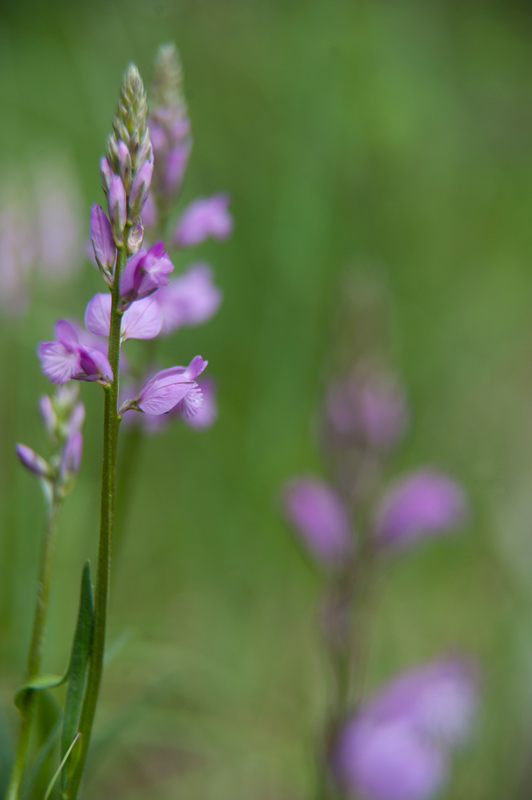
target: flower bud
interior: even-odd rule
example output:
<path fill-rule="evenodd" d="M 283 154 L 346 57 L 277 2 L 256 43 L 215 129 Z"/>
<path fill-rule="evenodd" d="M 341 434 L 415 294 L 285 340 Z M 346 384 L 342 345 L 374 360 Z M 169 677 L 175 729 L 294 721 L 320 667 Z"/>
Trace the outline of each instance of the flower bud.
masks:
<path fill-rule="evenodd" d="M 40 456 L 27 446 L 22 444 L 16 444 L 16 453 L 22 465 L 34 474 L 42 478 L 50 478 L 52 474 L 49 464 Z"/>
<path fill-rule="evenodd" d="M 128 236 L 127 247 L 128 255 L 132 256 L 137 254 L 141 246 L 144 235 L 144 227 L 141 218 L 139 217 L 132 227 Z"/>
<path fill-rule="evenodd" d="M 130 221 L 136 220 L 141 212 L 149 193 L 153 170 L 153 159 L 150 161 L 146 161 L 138 171 L 133 180 L 129 197 L 129 217 Z"/>
<path fill-rule="evenodd" d="M 401 549 L 425 537 L 438 535 L 463 525 L 467 517 L 467 502 L 463 491 L 459 484 L 449 477 L 433 470 L 423 469 L 413 473 L 391 486 L 384 496 L 377 510 L 375 529 L 376 540 L 379 546 L 388 549 Z"/>
<path fill-rule="evenodd" d="M 102 186 L 103 190 L 106 195 L 108 194 L 113 174 L 110 164 L 107 158 L 103 156 L 100 162 L 100 171 Z"/>
<path fill-rule="evenodd" d="M 42 395 L 39 401 L 39 410 L 45 426 L 46 431 L 51 438 L 55 437 L 58 421 L 57 415 L 56 415 L 51 398 L 47 395 Z"/>
<path fill-rule="evenodd" d="M 126 222 L 127 208 L 127 202 L 125 189 L 122 181 L 119 176 L 113 175 L 109 188 L 108 199 L 108 206 L 114 238 L 117 245 L 123 244 L 123 233 Z"/>
<path fill-rule="evenodd" d="M 61 475 L 64 481 L 71 479 L 77 475 L 81 461 L 83 446 L 83 438 L 80 430 L 75 430 L 67 439 L 64 445 L 61 458 Z"/>
<path fill-rule="evenodd" d="M 319 562 L 329 565 L 336 565 L 346 560 L 351 556 L 353 543 L 350 522 L 346 511 L 336 492 L 323 480 L 312 478 L 297 478 L 289 482 L 284 493 L 284 504 L 286 516 L 298 533 L 305 545 Z"/>
<path fill-rule="evenodd" d="M 117 164 L 118 172 L 121 177 L 127 192 L 131 182 L 132 172 L 132 165 L 131 156 L 128 147 L 123 140 L 119 140 L 117 146 Z"/>
<path fill-rule="evenodd" d="M 90 233 L 95 257 L 98 265 L 103 274 L 107 276 L 112 275 L 116 258 L 116 249 L 109 221 L 103 210 L 98 204 L 94 204 L 91 209 L 90 222 Z"/>

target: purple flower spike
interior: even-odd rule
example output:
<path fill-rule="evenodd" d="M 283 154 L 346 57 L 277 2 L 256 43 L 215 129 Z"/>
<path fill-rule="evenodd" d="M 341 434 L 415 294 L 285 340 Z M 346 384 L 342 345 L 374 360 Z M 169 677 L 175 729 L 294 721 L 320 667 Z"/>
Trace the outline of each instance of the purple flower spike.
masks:
<path fill-rule="evenodd" d="M 453 746 L 460 744 L 469 733 L 476 704 L 476 678 L 470 664 L 457 658 L 430 663 L 402 674 L 366 703 L 341 731 L 333 757 L 333 766 L 338 779 L 348 793 L 370 800 L 428 800 L 440 790 L 446 781 L 449 773 L 448 750 Z"/>
<path fill-rule="evenodd" d="M 297 478 L 289 482 L 284 493 L 284 505 L 287 518 L 297 531 L 308 548 L 319 562 L 333 565 L 341 563 L 351 556 L 353 547 L 350 522 L 340 499 L 332 488 L 323 480 L 311 478 Z"/>
<path fill-rule="evenodd" d="M 151 339 L 156 337 L 161 331 L 163 320 L 162 313 L 158 303 L 154 297 L 148 297 L 133 304 L 123 313 L 121 328 L 121 342 L 130 339 Z M 90 300 L 86 308 L 84 321 L 87 328 L 93 335 L 109 337 L 110 328 L 111 300 L 110 294 L 98 293 Z"/>
<path fill-rule="evenodd" d="M 22 444 L 17 444 L 15 449 L 18 457 L 23 466 L 39 477 L 44 478 L 50 477 L 51 473 L 50 467 L 44 459 L 27 446 Z"/>
<path fill-rule="evenodd" d="M 72 324 L 66 320 L 59 320 L 56 324 L 55 329 L 56 341 L 39 343 L 38 353 L 44 374 L 48 376 L 53 383 L 63 384 L 72 379 L 79 380 L 106 382 L 113 379 L 111 367 L 105 355 L 97 349 L 82 345 Z"/>
<path fill-rule="evenodd" d="M 167 254 L 162 241 L 158 241 L 147 251 L 141 250 L 126 263 L 120 284 L 122 303 L 125 308 L 133 302 L 149 296 L 160 287 L 168 284 L 168 275 L 173 271 L 174 267 Z"/>
<path fill-rule="evenodd" d="M 425 536 L 433 536 L 464 525 L 467 515 L 467 502 L 462 488 L 448 476 L 432 470 L 424 469 L 416 472 L 392 485 L 384 496 L 377 511 L 376 522 L 376 536 L 378 543 L 390 548 L 400 548 L 411 544 Z"/>
<path fill-rule="evenodd" d="M 108 205 L 109 215 L 115 240 L 117 244 L 122 244 L 123 240 L 123 233 L 126 221 L 127 207 L 126 192 L 121 178 L 114 174 L 111 180 L 108 195 Z"/>
<path fill-rule="evenodd" d="M 115 264 L 116 256 L 116 248 L 113 237 L 110 223 L 102 208 L 96 203 L 92 206 L 90 218 L 90 233 L 95 257 L 98 265 L 103 272 L 107 274 L 111 274 Z"/>
<path fill-rule="evenodd" d="M 75 430 L 68 438 L 63 448 L 61 460 L 61 473 L 64 479 L 69 479 L 76 476 L 80 468 L 83 446 L 83 438 L 80 430 Z"/>
<path fill-rule="evenodd" d="M 222 291 L 214 285 L 212 278 L 212 269 L 208 264 L 201 262 L 191 266 L 186 272 L 170 281 L 167 286 L 160 289 L 156 296 L 163 314 L 163 323 L 162 332 L 167 335 L 184 326 L 192 326 L 204 323 L 213 316 L 218 309 L 222 299 Z"/>
<path fill-rule="evenodd" d="M 195 378 L 204 371 L 208 362 L 203 360 L 200 356 L 196 356 L 190 363 L 188 367 L 175 367 L 158 372 L 154 377 L 149 380 L 141 390 L 136 401 L 136 406 L 145 413 L 155 415 L 165 414 L 190 395 L 189 400 L 189 408 L 196 408 L 201 402 L 201 393 Z"/>
<path fill-rule="evenodd" d="M 198 199 L 190 204 L 184 211 L 178 222 L 174 235 L 174 244 L 179 247 L 187 247 L 197 245 L 210 236 L 220 240 L 228 237 L 232 231 L 233 225 L 232 217 L 228 210 L 229 198 L 224 192 L 210 197 Z"/>

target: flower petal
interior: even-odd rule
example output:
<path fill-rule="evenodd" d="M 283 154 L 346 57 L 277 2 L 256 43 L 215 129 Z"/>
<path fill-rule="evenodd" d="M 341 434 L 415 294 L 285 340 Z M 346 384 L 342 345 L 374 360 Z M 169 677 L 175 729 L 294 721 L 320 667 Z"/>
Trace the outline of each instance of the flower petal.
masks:
<path fill-rule="evenodd" d="M 54 332 L 57 340 L 67 347 L 77 347 L 79 340 L 75 328 L 68 320 L 60 319 L 55 324 Z"/>
<path fill-rule="evenodd" d="M 84 320 L 86 328 L 95 335 L 108 337 L 110 330 L 110 320 L 112 300 L 110 293 L 98 293 L 88 303 L 85 311 Z"/>
<path fill-rule="evenodd" d="M 133 339 L 151 339 L 156 337 L 160 333 L 163 322 L 163 315 L 157 300 L 151 296 L 144 299 L 134 302 L 126 311 L 123 316 L 122 323 L 122 340 Z"/>
<path fill-rule="evenodd" d="M 54 384 L 64 384 L 74 377 L 80 371 L 80 356 L 78 352 L 66 347 L 60 342 L 52 341 L 54 342 L 41 342 L 38 348 L 38 355 L 40 359 L 43 372 Z"/>
<path fill-rule="evenodd" d="M 141 390 L 137 404 L 144 413 L 156 415 L 163 414 L 169 411 L 189 393 L 197 384 L 188 381 L 178 380 L 178 376 L 167 376 L 159 381 L 154 381 L 150 382 Z"/>

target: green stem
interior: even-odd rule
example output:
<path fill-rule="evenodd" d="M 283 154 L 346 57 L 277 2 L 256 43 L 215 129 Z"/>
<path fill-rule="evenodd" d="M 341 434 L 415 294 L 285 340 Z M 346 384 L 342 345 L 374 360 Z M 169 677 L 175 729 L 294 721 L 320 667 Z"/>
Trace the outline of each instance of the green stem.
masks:
<path fill-rule="evenodd" d="M 119 562 L 130 515 L 132 500 L 134 495 L 136 479 L 144 435 L 139 424 L 135 424 L 132 428 L 123 433 L 121 437 L 121 453 L 117 481 L 117 495 L 113 544 L 113 558 L 116 570 L 117 558 Z"/>
<path fill-rule="evenodd" d="M 37 593 L 27 667 L 27 679 L 32 678 L 40 673 L 45 640 L 51 580 L 55 548 L 57 527 L 57 520 L 61 505 L 61 501 L 54 492 L 50 507 L 42 546 Z M 37 706 L 37 691 L 29 691 L 22 712 L 22 721 L 18 745 L 5 800 L 18 800 L 20 787 L 26 762 Z"/>
<path fill-rule="evenodd" d="M 127 256 L 127 246 L 123 245 L 118 252 L 112 295 L 108 357 L 113 373 L 113 381 L 105 387 L 102 478 L 100 529 L 97 572 L 94 603 L 94 629 L 92 649 L 86 687 L 79 725 L 80 741 L 76 764 L 65 797 L 73 800 L 77 797 L 89 746 L 102 675 L 110 578 L 110 559 L 114 511 L 117 445 L 119 423 L 118 404 L 121 313 L 118 309 L 120 278 Z M 125 229 L 123 241 L 127 242 L 129 227 Z"/>

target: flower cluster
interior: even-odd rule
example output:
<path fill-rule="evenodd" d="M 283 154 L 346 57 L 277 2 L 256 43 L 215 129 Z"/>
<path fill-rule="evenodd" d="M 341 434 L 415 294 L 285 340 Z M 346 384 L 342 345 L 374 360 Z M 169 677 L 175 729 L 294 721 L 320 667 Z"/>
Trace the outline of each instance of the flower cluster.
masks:
<path fill-rule="evenodd" d="M 83 447 L 83 440 L 81 431 L 85 417 L 85 406 L 79 399 L 78 387 L 59 387 L 53 397 L 42 395 L 39 402 L 39 409 L 47 436 L 54 450 L 53 456 L 47 461 L 24 444 L 16 444 L 16 453 L 21 463 L 32 473 L 43 480 L 47 496 L 62 497 L 69 491 L 80 466 Z"/>
<path fill-rule="evenodd" d="M 448 760 L 451 748 L 461 745 L 469 734 L 476 705 L 476 671 L 472 664 L 461 658 L 447 658 L 413 668 L 393 679 L 353 715 L 343 727 L 334 755 L 334 770 L 348 794 L 375 800 L 423 800 L 438 793 L 446 782 L 449 772 Z"/>
<path fill-rule="evenodd" d="M 283 496 L 285 514 L 307 551 L 322 569 L 325 582 L 322 625 L 325 642 L 337 680 L 338 704 L 332 714 L 323 761 L 330 780 L 346 794 L 370 800 L 428 800 L 443 785 L 448 773 L 448 751 L 467 734 L 474 707 L 476 680 L 471 666 L 461 659 L 438 661 L 413 670 L 395 679 L 385 690 L 352 712 L 352 697 L 358 693 L 352 685 L 352 673 L 359 677 L 360 665 L 350 662 L 356 649 L 352 641 L 365 600 L 360 587 L 369 585 L 383 560 L 423 540 L 462 527 L 468 519 L 468 505 L 463 489 L 455 480 L 435 468 L 422 467 L 382 487 L 382 466 L 404 434 L 408 416 L 404 393 L 391 373 L 359 363 L 346 377 L 333 383 L 326 395 L 322 417 L 322 441 L 332 467 L 333 483 L 314 476 L 292 478 L 286 485 Z M 350 666 L 345 679 L 345 662 Z"/>
<path fill-rule="evenodd" d="M 154 93 L 158 102 L 150 118 L 150 126 L 146 122 L 147 108 L 145 94 L 138 89 L 140 79 L 136 70 L 128 72 L 108 148 L 108 154 L 101 159 L 100 170 L 108 211 L 94 203 L 90 216 L 90 234 L 95 259 L 102 276 L 111 289 L 115 285 L 118 249 L 125 248 L 128 256 L 119 277 L 117 310 L 121 315 L 120 339 L 152 339 L 161 334 L 168 335 L 182 327 L 204 323 L 215 313 L 221 303 L 221 292 L 214 284 L 210 266 L 202 262 L 195 263 L 173 281 L 168 280 L 174 266 L 161 239 L 145 249 L 143 245 L 144 230 L 141 216 L 149 196 L 161 205 L 173 199 L 181 186 L 186 161 L 184 157 L 179 181 L 173 168 L 177 152 L 188 154 L 190 147 L 190 127 L 181 90 L 175 91 L 175 74 L 180 71 L 174 47 L 162 48 L 156 67 Z M 106 354 L 112 313 L 111 293 L 98 293 L 88 302 L 84 318 L 86 331 L 68 320 L 59 320 L 55 327 L 55 340 L 40 343 L 38 351 L 44 373 L 55 383 L 62 385 L 71 380 L 95 381 L 105 386 L 116 380 Z M 149 376 L 135 397 L 123 403 L 122 412 L 133 409 L 150 416 L 178 414 L 197 428 L 205 427 L 217 418 L 213 381 L 197 383 L 195 379 L 205 368 L 207 362 L 197 356 L 188 367 L 174 367 Z M 197 244 L 210 234 L 221 239 L 230 234 L 232 221 L 227 209 L 228 197 L 221 195 L 192 203 L 179 220 L 174 238 L 181 248 Z M 202 414 L 202 385 L 207 391 L 206 413 Z M 167 147 L 170 134 L 175 137 L 174 145 Z"/>
<path fill-rule="evenodd" d="M 86 410 L 78 400 L 79 388 L 69 381 L 97 383 L 103 387 L 103 454 L 97 571 L 93 604 L 89 563 L 83 571 L 79 613 L 69 667 L 65 677 L 52 680 L 52 686 L 67 684 L 60 745 L 61 765 L 57 773 L 62 798 L 77 798 L 85 765 L 103 670 L 111 561 L 111 543 L 124 527 L 125 515 L 114 515 L 119 426 L 127 411 L 138 411 L 140 419 L 160 420 L 164 416 L 179 416 L 197 429 L 210 425 L 217 416 L 213 382 L 200 377 L 208 364 L 199 354 L 186 366 L 170 366 L 144 375 L 149 358 L 138 364 L 120 356 L 123 343 L 130 339 L 151 340 L 185 326 L 205 322 L 218 309 L 222 293 L 213 285 L 211 267 L 201 262 L 192 265 L 171 283 L 169 277 L 175 267 L 164 246 L 162 216 L 182 180 L 186 158 L 176 173 L 176 142 L 187 149 L 186 112 L 170 108 L 176 99 L 160 80 L 159 93 L 168 106 L 166 118 L 163 105 L 156 106 L 155 117 L 169 139 L 168 153 L 161 147 L 161 135 L 155 148 L 151 144 L 146 93 L 138 71 L 132 64 L 125 75 L 106 155 L 99 162 L 105 205 L 93 205 L 90 216 L 90 237 L 95 260 L 108 291 L 96 293 L 85 307 L 84 324 L 62 318 L 55 323 L 55 339 L 39 343 L 38 354 L 44 374 L 58 387 L 54 396 L 41 398 L 40 411 L 55 452 L 48 461 L 23 444 L 17 445 L 17 454 L 23 465 L 40 479 L 48 501 L 46 530 L 41 551 L 39 582 L 27 668 L 27 683 L 19 693 L 22 722 L 6 797 L 19 798 L 33 739 L 32 730 L 39 722 L 38 693 L 51 679 L 41 674 L 57 521 L 61 504 L 78 471 L 82 452 L 82 426 Z M 233 225 L 227 209 L 226 196 L 197 201 L 182 216 L 173 246 L 181 248 L 200 243 L 207 235 L 225 239 Z M 158 203 L 160 238 L 145 244 L 142 216 L 155 178 L 152 200 Z M 137 381 L 135 391 L 120 398 L 120 380 Z M 75 759 L 67 758 L 78 741 Z M 174 124 L 181 113 L 184 128 Z M 166 48 L 166 54 L 176 58 L 175 50 Z M 205 404 L 201 386 L 207 391 Z M 152 124 L 157 140 L 157 123 Z"/>
<path fill-rule="evenodd" d="M 348 507 L 353 498 L 344 489 L 344 482 L 364 488 L 368 461 L 354 460 L 362 454 L 366 459 L 382 457 L 399 442 L 405 427 L 406 411 L 404 396 L 390 375 L 383 377 L 382 372 L 362 376 L 358 368 L 344 380 L 335 383 L 326 397 L 324 426 L 328 432 L 328 445 L 334 456 L 342 454 L 336 487 L 319 478 L 295 478 L 288 483 L 284 497 L 285 510 L 288 518 L 310 551 L 324 563 L 346 558 L 353 550 L 352 524 Z M 380 492 L 380 498 L 369 515 L 372 545 L 381 552 L 398 551 L 429 535 L 435 535 L 458 528 L 467 520 L 467 504 L 463 490 L 456 481 L 436 469 L 424 467 L 402 477 Z M 363 498 L 359 493 L 355 495 L 355 510 L 362 502 Z M 353 456 L 352 460 L 346 459 L 346 453 Z"/>

